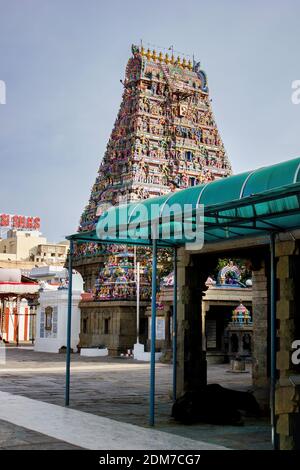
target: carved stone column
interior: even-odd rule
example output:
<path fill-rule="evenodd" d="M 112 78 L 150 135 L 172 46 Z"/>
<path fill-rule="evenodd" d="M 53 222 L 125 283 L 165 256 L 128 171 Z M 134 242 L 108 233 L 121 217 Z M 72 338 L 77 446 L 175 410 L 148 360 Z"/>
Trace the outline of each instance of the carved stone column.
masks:
<path fill-rule="evenodd" d="M 296 241 L 287 241 L 276 243 L 276 257 L 278 258 L 277 269 L 278 290 L 277 311 L 278 342 L 277 361 L 278 379 L 275 396 L 276 430 L 279 436 L 279 445 L 281 450 L 300 449 L 300 387 L 295 380 L 296 376 L 300 380 L 300 374 L 299 365 L 292 364 L 292 344 L 295 339 L 300 339 L 300 320 L 299 316 L 300 298 L 299 288 L 300 274 L 300 265 L 299 246 Z"/>
<path fill-rule="evenodd" d="M 177 390 L 178 396 L 184 393 L 184 362 L 185 356 L 184 352 L 185 340 L 185 304 L 187 299 L 186 294 L 186 268 L 190 261 L 190 257 L 188 253 L 182 248 L 178 250 L 177 259 L 177 270 L 178 290 L 177 313 Z"/>
<path fill-rule="evenodd" d="M 207 383 L 207 367 L 205 345 L 203 341 L 202 308 L 202 294 L 205 287 L 205 281 L 216 263 L 215 256 L 190 255 L 181 248 L 178 252 L 178 289 L 179 295 L 177 312 L 178 318 L 178 363 L 177 384 L 178 396 L 186 390 L 195 389 Z"/>
<path fill-rule="evenodd" d="M 268 358 L 269 354 L 268 349 L 269 342 L 268 329 L 269 304 L 268 293 L 268 285 L 266 263 L 267 262 L 263 261 L 255 266 L 253 266 L 252 277 L 253 284 L 252 289 L 253 328 L 253 368 L 252 373 L 255 396 L 264 412 L 269 412 L 270 388 L 270 380 L 268 366 Z"/>

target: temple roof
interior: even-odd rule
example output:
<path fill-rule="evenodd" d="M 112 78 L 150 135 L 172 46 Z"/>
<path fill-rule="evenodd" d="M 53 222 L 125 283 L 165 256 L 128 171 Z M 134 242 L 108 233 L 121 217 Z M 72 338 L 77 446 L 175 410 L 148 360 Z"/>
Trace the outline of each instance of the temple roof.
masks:
<path fill-rule="evenodd" d="M 281 163 L 236 175 L 176 192 L 159 198 L 153 198 L 135 203 L 114 207 L 103 213 L 99 219 L 96 231 L 75 234 L 69 238 L 79 241 L 95 241 L 144 245 L 151 244 L 151 228 L 156 224 L 158 228 L 158 246 L 182 246 L 189 242 L 181 233 L 181 239 L 174 236 L 164 237 L 164 233 L 177 233 L 183 224 L 176 219 L 176 213 L 170 214 L 170 207 L 177 207 L 181 215 L 185 204 L 190 204 L 190 212 L 185 214 L 184 223 L 195 226 L 197 222 L 197 211 L 200 205 L 204 206 L 203 212 L 204 220 L 203 232 L 206 243 L 229 239 L 237 239 L 243 237 L 288 231 L 300 228 L 300 157 Z M 138 235 L 133 236 L 132 225 L 136 226 L 137 217 L 139 224 L 139 230 Z"/>

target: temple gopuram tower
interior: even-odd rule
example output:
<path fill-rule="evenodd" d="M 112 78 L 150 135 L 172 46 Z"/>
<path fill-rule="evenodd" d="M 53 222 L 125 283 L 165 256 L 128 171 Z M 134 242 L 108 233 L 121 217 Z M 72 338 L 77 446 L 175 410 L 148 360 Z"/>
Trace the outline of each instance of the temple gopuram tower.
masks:
<path fill-rule="evenodd" d="M 101 213 L 108 206 L 161 195 L 201 183 L 230 175 L 231 169 L 212 111 L 206 75 L 198 63 L 166 53 L 148 50 L 132 45 L 132 56 L 128 62 L 123 83 L 124 90 L 119 111 L 87 205 L 81 217 L 79 231 L 93 230 Z M 90 300 L 89 309 L 94 303 L 93 316 L 105 306 L 100 300 L 97 305 L 93 294 L 98 277 L 99 269 L 106 259 L 109 248 L 88 244 L 75 247 L 74 267 L 81 272 L 85 282 L 85 290 L 91 293 L 85 298 Z M 87 316 L 82 324 L 82 330 L 86 331 Z M 82 313 L 85 306 L 89 302 L 82 302 Z M 86 334 L 82 331 L 81 338 Z"/>

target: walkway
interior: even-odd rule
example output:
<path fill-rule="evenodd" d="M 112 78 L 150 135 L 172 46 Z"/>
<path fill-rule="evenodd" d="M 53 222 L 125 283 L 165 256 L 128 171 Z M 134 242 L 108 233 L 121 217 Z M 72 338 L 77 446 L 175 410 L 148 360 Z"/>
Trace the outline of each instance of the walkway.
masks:
<path fill-rule="evenodd" d="M 83 358 L 75 353 L 72 357 L 70 408 L 77 411 L 86 413 L 91 416 L 111 419 L 119 425 L 129 423 L 143 429 L 148 429 L 149 389 L 149 364 L 136 362 L 131 359 L 93 358 Z M 235 449 L 271 449 L 269 424 L 267 419 L 254 420 L 247 418 L 243 427 L 201 424 L 185 426 L 175 422 L 170 416 L 172 404 L 170 396 L 172 385 L 172 366 L 157 363 L 156 378 L 156 425 L 155 430 L 185 438 Z M 6 351 L 6 364 L 0 364 L 0 391 L 62 407 L 64 403 L 65 363 L 65 354 L 38 353 L 24 349 L 13 349 L 9 347 Z M 211 383 L 219 383 L 230 388 L 245 390 L 251 387 L 251 374 L 228 374 L 228 365 L 209 366 L 208 378 Z"/>
<path fill-rule="evenodd" d="M 68 443 L 83 448 L 93 450 L 213 450 L 226 449 L 223 447 L 190 439 L 156 430 L 119 422 L 106 418 L 23 397 L 14 395 L 4 392 L 0 392 L 0 419 Z"/>

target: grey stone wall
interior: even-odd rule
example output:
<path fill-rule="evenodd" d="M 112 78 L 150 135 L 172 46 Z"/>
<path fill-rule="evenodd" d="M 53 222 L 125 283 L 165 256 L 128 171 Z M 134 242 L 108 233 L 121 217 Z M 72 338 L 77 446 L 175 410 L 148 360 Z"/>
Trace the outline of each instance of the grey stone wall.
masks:
<path fill-rule="evenodd" d="M 114 356 L 133 348 L 133 346 L 136 341 L 136 302 L 132 301 L 104 301 L 100 302 L 81 302 L 79 306 L 81 311 L 80 347 L 97 347 L 100 345 L 107 347 L 109 350 L 109 354 Z M 140 319 L 144 318 L 146 308 L 149 302 L 140 302 Z M 105 332 L 105 320 L 108 320 L 108 332 Z"/>

